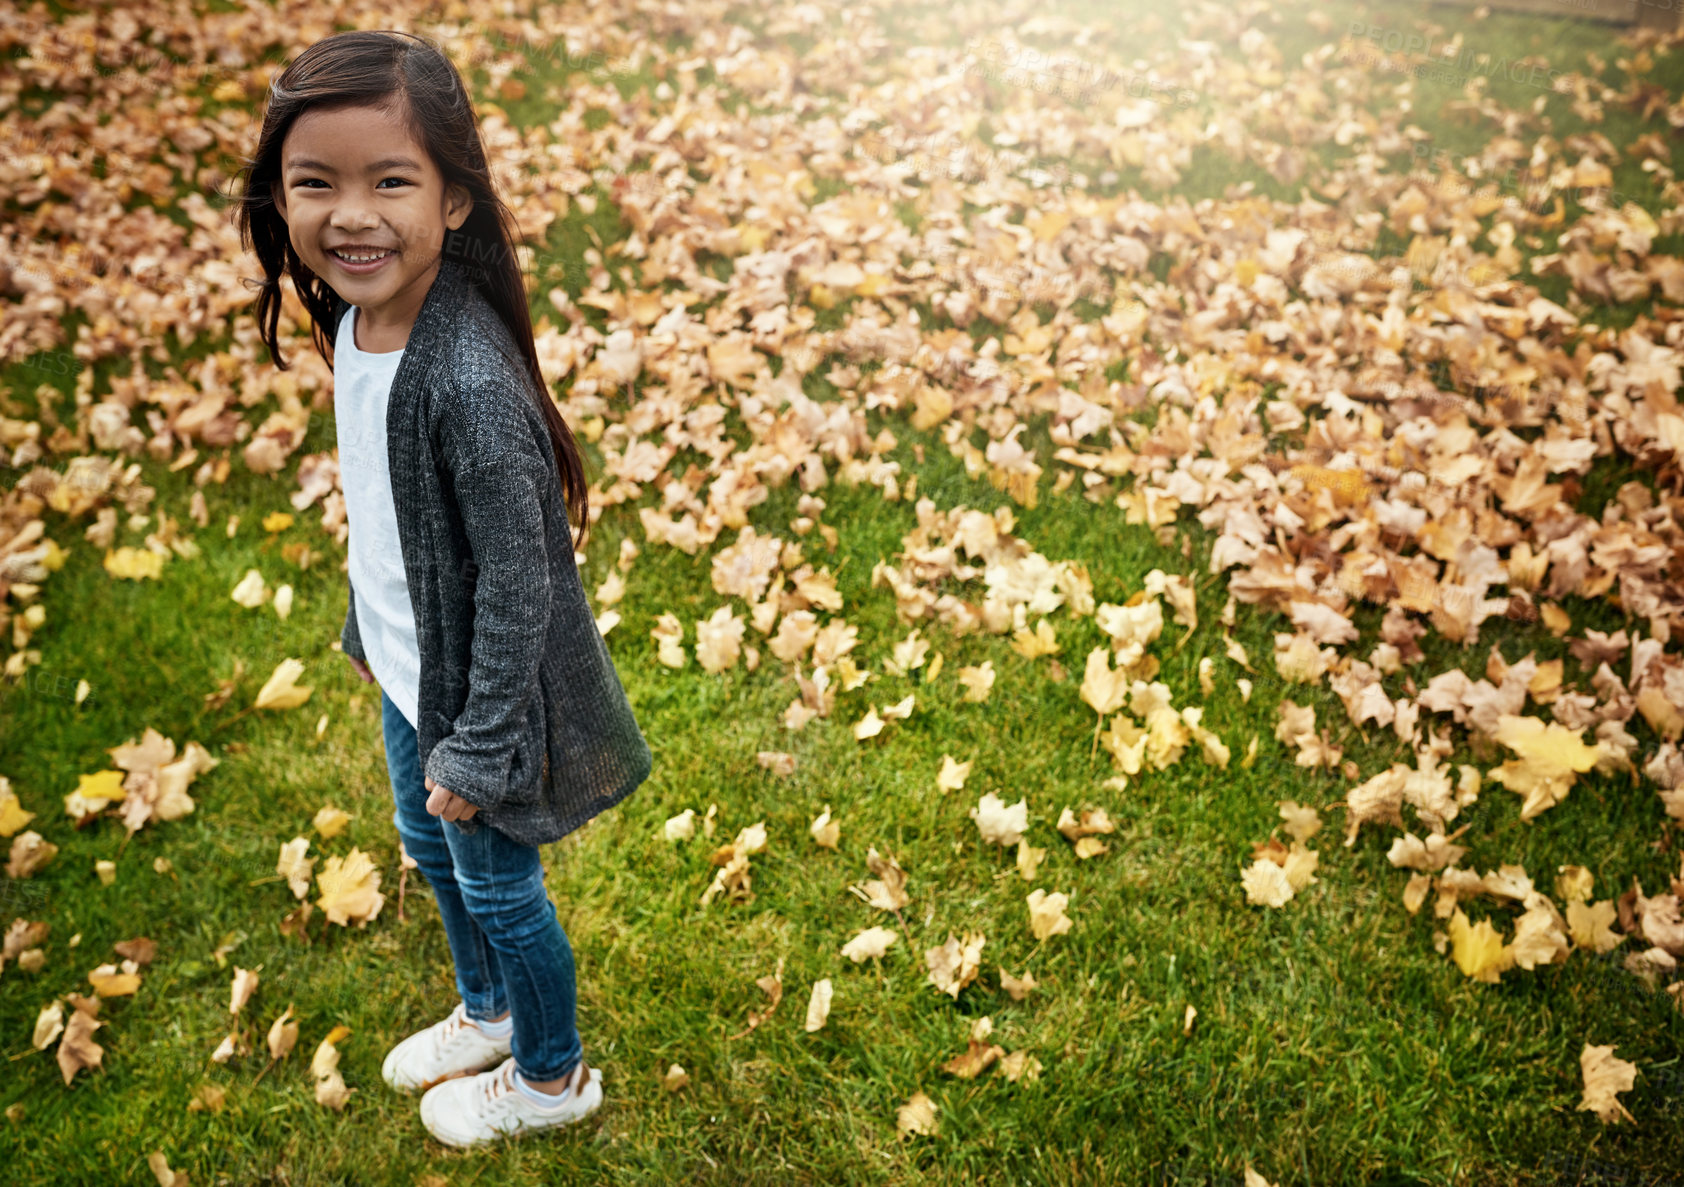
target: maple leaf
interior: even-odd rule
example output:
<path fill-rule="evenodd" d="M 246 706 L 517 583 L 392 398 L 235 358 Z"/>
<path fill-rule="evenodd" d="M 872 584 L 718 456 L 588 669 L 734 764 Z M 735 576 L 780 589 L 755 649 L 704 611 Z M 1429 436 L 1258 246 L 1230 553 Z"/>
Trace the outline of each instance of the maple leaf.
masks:
<path fill-rule="evenodd" d="M 663 827 L 664 838 L 670 842 L 690 839 L 694 834 L 695 809 L 687 808 L 682 812 L 666 820 Z"/>
<path fill-rule="evenodd" d="M 261 574 L 257 569 L 251 569 L 232 591 L 232 599 L 245 608 L 255 608 L 263 603 L 268 592 Z"/>
<path fill-rule="evenodd" d="M 323 840 L 333 839 L 341 834 L 352 818 L 351 814 L 331 805 L 325 805 L 312 817 L 312 826 Z"/>
<path fill-rule="evenodd" d="M 104 1050 L 94 1039 L 95 1032 L 106 1023 L 97 1020 L 92 1013 L 78 1007 L 72 1013 L 58 1046 L 57 1060 L 64 1082 L 68 1086 L 79 1071 L 101 1066 Z M 41 1032 L 38 1023 L 37 1036 Z"/>
<path fill-rule="evenodd" d="M 1070 896 L 1059 892 L 1050 894 L 1038 888 L 1028 895 L 1026 899 L 1030 914 L 1031 931 L 1038 941 L 1069 932 L 1074 923 L 1065 913 Z"/>
<path fill-rule="evenodd" d="M 31 877 L 49 863 L 58 852 L 58 845 L 45 840 L 38 832 L 31 830 L 22 833 L 13 838 L 5 871 L 9 878 L 18 879 Z"/>
<path fill-rule="evenodd" d="M 937 1105 L 924 1093 L 920 1091 L 915 1093 L 897 1111 L 897 1131 L 902 1134 L 934 1135 L 938 1132 Z"/>
<path fill-rule="evenodd" d="M 347 856 L 328 856 L 316 878 L 320 893 L 316 905 L 323 909 L 329 922 L 345 926 L 354 922 L 361 928 L 378 916 L 385 897 L 379 890 L 381 874 L 368 855 L 354 847 Z"/>
<path fill-rule="evenodd" d="M 873 845 L 869 850 L 867 858 L 868 868 L 880 878 L 849 887 L 850 891 L 873 907 L 884 910 L 895 911 L 907 905 L 909 899 L 905 891 L 906 874 L 892 856 L 884 858 Z"/>
<path fill-rule="evenodd" d="M 1105 648 L 1095 648 L 1088 654 L 1084 677 L 1079 689 L 1082 700 L 1103 717 L 1116 712 L 1123 707 L 1130 685 L 1129 671 L 1121 667 L 1113 671 L 1110 667 L 1110 651 Z"/>
<path fill-rule="evenodd" d="M 1299 805 L 1294 801 L 1289 800 L 1277 803 L 1278 810 L 1288 834 L 1298 841 L 1306 842 L 1322 828 L 1323 824 L 1316 809 Z"/>
<path fill-rule="evenodd" d="M 8 780 L 0 775 L 0 838 L 10 838 L 35 818 L 36 813 L 24 810 L 17 796 L 11 789 Z"/>
<path fill-rule="evenodd" d="M 981 797 L 977 806 L 968 813 L 976 823 L 984 842 L 1008 847 L 1017 844 L 1027 830 L 1028 824 L 1028 812 L 1026 798 L 1009 807 L 996 795 L 990 791 Z"/>
<path fill-rule="evenodd" d="M 1038 984 L 1032 973 L 1027 971 L 1021 979 L 1011 976 L 1003 967 L 999 967 L 1000 986 L 1016 1001 L 1023 1001 Z"/>
<path fill-rule="evenodd" d="M 311 841 L 304 837 L 296 837 L 290 841 L 282 844 L 275 872 L 287 880 L 290 889 L 297 899 L 303 899 L 308 892 L 315 858 L 306 856 Z"/>
<path fill-rule="evenodd" d="M 1030 1083 L 1038 1079 L 1043 1066 L 1040 1060 L 1024 1049 L 1008 1053 L 1000 1062 L 1001 1073 L 1010 1081 Z"/>
<path fill-rule="evenodd" d="M 1567 959 L 1570 948 L 1559 917 L 1544 901 L 1521 915 L 1517 921 L 1514 939 L 1508 944 L 1506 959 L 1529 972 L 1539 965 L 1558 962 Z"/>
<path fill-rule="evenodd" d="M 55 999 L 40 1011 L 36 1020 L 32 1037 L 32 1045 L 37 1050 L 44 1050 L 64 1032 L 62 1002 Z"/>
<path fill-rule="evenodd" d="M 875 926 L 859 933 L 840 949 L 840 953 L 856 963 L 860 963 L 869 958 L 882 957 L 890 946 L 896 942 L 897 933 L 890 929 L 879 926 Z"/>
<path fill-rule="evenodd" d="M 160 579 L 164 556 L 149 550 L 124 546 L 113 551 L 107 550 L 104 560 L 104 567 L 113 577 L 132 580 Z"/>
<path fill-rule="evenodd" d="M 985 1016 L 975 1020 L 968 1036 L 966 1051 L 943 1064 L 941 1070 L 948 1074 L 965 1079 L 974 1079 L 1005 1054 L 1004 1049 L 988 1041 L 992 1031 L 992 1019 Z"/>
<path fill-rule="evenodd" d="M 962 941 L 951 933 L 944 945 L 928 949 L 925 954 L 929 983 L 956 1000 L 963 988 L 975 980 L 980 969 L 980 955 L 986 940 L 981 932 L 967 932 Z"/>
<path fill-rule="evenodd" d="M 944 792 L 961 790 L 973 764 L 973 759 L 960 764 L 949 755 L 944 753 L 941 769 L 937 776 L 937 788 Z M 1 830 L 0 835 L 6 835 Z M 4 812 L 0 812 L 2 818 Z"/>
<path fill-rule="evenodd" d="M 1242 871 L 1241 880 L 1249 903 L 1277 908 L 1282 907 L 1293 897 L 1294 891 L 1282 866 L 1268 859 L 1259 859 Z"/>
<path fill-rule="evenodd" d="M 295 708 L 305 703 L 313 692 L 312 688 L 297 686 L 296 681 L 303 674 L 304 664 L 295 658 L 287 658 L 280 663 L 260 690 L 254 704 L 258 709 L 286 709 Z"/>
<path fill-rule="evenodd" d="M 103 964 L 88 973 L 88 979 L 98 997 L 106 997 L 131 995 L 138 991 L 140 984 L 140 977 L 132 971 L 119 972 L 118 966 L 111 964 Z"/>
<path fill-rule="evenodd" d="M 1629 1121 L 1636 1121 L 1617 1097 L 1618 1093 L 1631 1090 L 1635 1085 L 1637 1065 L 1614 1057 L 1615 1045 L 1597 1046 L 1586 1043 L 1580 1057 L 1583 1091 L 1578 1111 L 1593 1111 L 1605 1124 L 1618 1122 L 1622 1116 Z"/>
<path fill-rule="evenodd" d="M 1493 778 L 1511 790 L 1525 797 L 1521 813 L 1522 820 L 1529 820 L 1565 798 L 1577 775 L 1592 769 L 1601 754 L 1600 745 L 1585 745 L 1576 731 L 1537 718 L 1506 715 L 1498 717 L 1494 738 L 1520 756 L 1491 772 Z"/>
<path fill-rule="evenodd" d="M 719 606 L 709 619 L 696 623 L 697 641 L 695 649 L 697 660 L 708 673 L 715 674 L 734 667 L 742 651 L 741 643 L 746 623 L 727 605 Z"/>
<path fill-rule="evenodd" d="M 1513 955 L 1505 946 L 1499 932 L 1485 919 L 1473 925 L 1458 907 L 1450 919 L 1449 930 L 1453 959 L 1464 974 L 1475 980 L 1496 983 L 1503 971 L 1512 965 Z"/>

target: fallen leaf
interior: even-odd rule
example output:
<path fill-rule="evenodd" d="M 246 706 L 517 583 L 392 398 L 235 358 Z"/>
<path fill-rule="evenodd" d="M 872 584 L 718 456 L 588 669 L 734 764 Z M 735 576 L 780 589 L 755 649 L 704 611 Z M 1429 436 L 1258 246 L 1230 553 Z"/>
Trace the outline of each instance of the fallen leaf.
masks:
<path fill-rule="evenodd" d="M 963 988 L 974 982 L 980 969 L 980 955 L 986 941 L 981 932 L 967 932 L 962 941 L 950 932 L 946 944 L 930 948 L 925 953 L 929 982 L 941 992 L 956 1000 Z"/>
<path fill-rule="evenodd" d="M 906 1103 L 899 1107 L 897 1118 L 897 1131 L 902 1134 L 914 1134 L 933 1135 L 938 1131 L 937 1106 L 927 1095 L 920 1091 L 913 1094 Z"/>
<path fill-rule="evenodd" d="M 870 958 L 883 956 L 886 951 L 897 940 L 897 933 L 890 929 L 879 926 L 874 926 L 859 933 L 839 950 L 842 955 L 858 963 Z"/>
<path fill-rule="evenodd" d="M 833 985 L 828 977 L 815 982 L 812 987 L 804 1025 L 806 1032 L 811 1033 L 823 1028 L 828 1018 L 833 998 Z"/>
<path fill-rule="evenodd" d="M 254 706 L 260 709 L 287 709 L 299 707 L 309 699 L 313 689 L 297 686 L 296 681 L 303 674 L 304 666 L 298 659 L 288 658 L 280 663 L 258 693 Z"/>
<path fill-rule="evenodd" d="M 1618 1098 L 1616 1094 L 1634 1089 L 1637 1065 L 1614 1057 L 1615 1045 L 1597 1046 L 1586 1043 L 1580 1057 L 1584 1093 L 1577 1110 L 1595 1112 L 1603 1123 L 1616 1123 L 1621 1119 L 1636 1121 Z"/>
<path fill-rule="evenodd" d="M 1050 894 L 1038 888 L 1027 896 L 1032 933 L 1038 941 L 1057 935 L 1067 933 L 1073 925 L 1072 920 L 1066 916 L 1065 911 L 1070 897 L 1060 891 Z"/>

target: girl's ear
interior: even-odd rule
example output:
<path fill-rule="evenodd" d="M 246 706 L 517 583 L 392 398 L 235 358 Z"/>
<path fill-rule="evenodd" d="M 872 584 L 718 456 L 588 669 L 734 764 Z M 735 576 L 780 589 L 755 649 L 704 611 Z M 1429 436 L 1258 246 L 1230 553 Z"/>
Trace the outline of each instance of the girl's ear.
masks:
<path fill-rule="evenodd" d="M 473 207 L 472 197 L 467 188 L 458 183 L 452 183 L 447 191 L 446 225 L 452 230 L 458 230 L 465 222 Z"/>
<path fill-rule="evenodd" d="M 271 183 L 271 199 L 283 222 L 287 220 L 284 188 L 278 179 Z"/>

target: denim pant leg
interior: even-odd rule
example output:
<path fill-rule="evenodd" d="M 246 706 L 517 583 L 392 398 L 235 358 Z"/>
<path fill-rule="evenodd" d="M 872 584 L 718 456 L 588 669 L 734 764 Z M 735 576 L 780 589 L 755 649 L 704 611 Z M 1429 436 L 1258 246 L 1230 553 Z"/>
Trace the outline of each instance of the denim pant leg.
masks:
<path fill-rule="evenodd" d="M 576 1024 L 575 966 L 571 947 L 547 891 L 538 847 L 512 840 L 495 828 L 483 827 L 470 834 L 448 821 L 443 830 L 451 851 L 462 901 L 489 941 L 502 970 L 513 1018 L 511 1049 L 518 1070 L 528 1081 L 554 1081 L 570 1075 L 583 1056 Z"/>
<path fill-rule="evenodd" d="M 464 904 L 445 830 L 455 827 L 425 810 L 428 794 L 419 764 L 417 732 L 382 690 L 382 728 L 395 807 L 393 821 L 405 849 L 433 890 L 454 961 L 456 986 L 470 1018 L 483 1022 L 498 1017 L 510 1009 L 505 982 L 495 949 Z"/>

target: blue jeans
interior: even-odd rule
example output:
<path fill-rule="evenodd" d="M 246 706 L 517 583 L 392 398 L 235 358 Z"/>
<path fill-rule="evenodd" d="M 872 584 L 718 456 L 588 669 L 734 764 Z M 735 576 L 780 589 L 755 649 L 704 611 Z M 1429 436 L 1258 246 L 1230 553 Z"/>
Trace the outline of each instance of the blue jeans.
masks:
<path fill-rule="evenodd" d="M 427 792 L 419 761 L 417 732 L 382 690 L 382 727 L 395 805 L 393 820 L 405 849 L 433 889 L 455 964 L 457 988 L 469 1018 L 486 1022 L 509 1011 L 513 1021 L 511 1047 L 518 1071 L 529 1081 L 552 1081 L 569 1075 L 583 1056 L 576 1024 L 575 967 L 571 948 L 546 889 L 538 848 L 513 841 L 492 826 L 470 833 L 426 810 Z"/>

